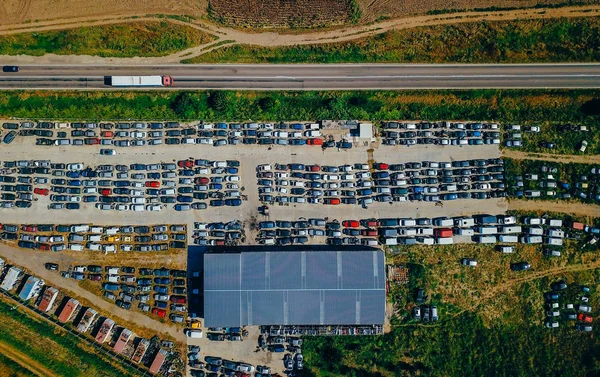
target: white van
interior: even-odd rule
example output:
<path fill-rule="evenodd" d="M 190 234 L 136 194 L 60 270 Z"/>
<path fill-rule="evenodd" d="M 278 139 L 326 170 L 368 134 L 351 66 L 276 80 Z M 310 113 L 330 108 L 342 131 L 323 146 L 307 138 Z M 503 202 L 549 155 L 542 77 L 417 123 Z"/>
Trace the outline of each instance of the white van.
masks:
<path fill-rule="evenodd" d="M 89 226 L 87 225 L 72 225 L 70 229 L 71 232 L 74 233 L 84 233 L 88 231 L 89 230 Z"/>
<path fill-rule="evenodd" d="M 496 243 L 497 241 L 496 236 L 479 236 L 477 239 L 477 243 L 483 244 L 487 244 Z"/>
<path fill-rule="evenodd" d="M 518 236 L 516 235 L 500 235 L 499 238 L 500 242 L 507 243 L 517 243 L 518 241 Z"/>
<path fill-rule="evenodd" d="M 202 338 L 203 336 L 202 330 L 194 329 L 187 329 L 186 331 L 186 335 L 191 338 Z"/>
<path fill-rule="evenodd" d="M 116 227 L 112 227 L 110 228 L 106 228 L 104 233 L 107 235 L 115 235 L 119 233 L 120 229 Z"/>
<path fill-rule="evenodd" d="M 449 238 L 436 238 L 436 244 L 443 245 L 448 245 L 453 244 L 453 238 L 451 237 L 447 237 Z"/>
<path fill-rule="evenodd" d="M 111 283 L 118 283 L 120 280 L 120 276 L 116 275 L 107 275 L 107 281 Z"/>
<path fill-rule="evenodd" d="M 88 237 L 88 241 L 93 242 L 100 242 L 102 239 L 103 238 L 99 235 L 89 235 Z"/>

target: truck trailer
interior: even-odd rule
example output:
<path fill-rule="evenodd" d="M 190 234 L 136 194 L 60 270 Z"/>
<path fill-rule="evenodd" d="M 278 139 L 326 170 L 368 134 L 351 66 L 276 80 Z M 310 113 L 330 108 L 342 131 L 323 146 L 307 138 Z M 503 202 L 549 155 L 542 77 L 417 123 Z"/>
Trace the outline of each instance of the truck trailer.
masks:
<path fill-rule="evenodd" d="M 110 85 L 114 87 L 157 87 L 174 86 L 174 80 L 169 76 L 110 76 Z"/>

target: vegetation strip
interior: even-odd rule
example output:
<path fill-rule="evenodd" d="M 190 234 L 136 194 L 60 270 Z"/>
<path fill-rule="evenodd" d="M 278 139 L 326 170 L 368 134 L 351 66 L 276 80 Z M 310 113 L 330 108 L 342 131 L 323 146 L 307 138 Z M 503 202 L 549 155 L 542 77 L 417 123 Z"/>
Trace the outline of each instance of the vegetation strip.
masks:
<path fill-rule="evenodd" d="M 8 358 L 17 363 L 21 366 L 25 368 L 30 372 L 40 377 L 51 376 L 57 376 L 35 360 L 20 352 L 7 343 L 0 342 L 0 351 L 2 355 Z"/>
<path fill-rule="evenodd" d="M 595 17 L 475 22 L 418 27 L 401 30 L 393 30 L 380 34 L 346 42 L 300 45 L 280 47 L 264 47 L 248 45 L 227 46 L 184 61 L 184 63 L 222 63 L 226 62 L 239 63 L 520 63 L 543 62 L 594 62 L 600 60 L 600 51 L 596 48 L 600 43 L 600 17 Z"/>
<path fill-rule="evenodd" d="M 17 55 L 21 54 L 39 56 L 46 54 L 71 55 L 95 55 L 103 57 L 131 57 L 164 56 L 213 41 L 215 37 L 198 29 L 167 21 L 143 21 L 109 25 L 82 27 L 74 29 L 15 34 L 0 36 L 0 55 Z"/>

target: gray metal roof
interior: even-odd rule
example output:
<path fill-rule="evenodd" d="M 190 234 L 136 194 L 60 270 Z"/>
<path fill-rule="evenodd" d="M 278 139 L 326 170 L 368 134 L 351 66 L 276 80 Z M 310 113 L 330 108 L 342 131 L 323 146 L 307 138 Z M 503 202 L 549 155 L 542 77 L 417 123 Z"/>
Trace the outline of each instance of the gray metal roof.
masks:
<path fill-rule="evenodd" d="M 384 253 L 379 250 L 351 251 L 280 251 L 271 252 L 251 252 L 216 254 L 204 254 L 204 308 L 205 326 L 210 327 L 253 325 L 361 325 L 384 324 L 386 294 L 385 286 Z"/>

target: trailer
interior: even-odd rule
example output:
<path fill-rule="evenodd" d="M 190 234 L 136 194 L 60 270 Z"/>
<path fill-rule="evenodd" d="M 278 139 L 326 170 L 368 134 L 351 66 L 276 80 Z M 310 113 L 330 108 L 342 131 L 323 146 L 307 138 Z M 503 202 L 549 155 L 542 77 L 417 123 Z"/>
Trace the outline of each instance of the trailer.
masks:
<path fill-rule="evenodd" d="M 45 283 L 44 280 L 38 278 L 34 276 L 29 276 L 19 294 L 20 298 L 26 301 L 30 299 L 38 296 L 41 290 Z"/>
<path fill-rule="evenodd" d="M 169 76 L 109 76 L 110 80 L 110 85 L 114 87 L 163 87 L 174 86 L 174 80 Z"/>
<path fill-rule="evenodd" d="M 0 288 L 6 291 L 13 289 L 21 275 L 23 274 L 22 270 L 16 267 L 11 267 L 6 274 L 3 281 L 2 280 L 2 284 L 0 284 Z"/>
<path fill-rule="evenodd" d="M 89 329 L 94 320 L 95 320 L 97 313 L 94 309 L 90 308 L 88 308 L 83 315 L 79 322 L 77 326 L 77 330 L 82 333 L 86 333 Z"/>
<path fill-rule="evenodd" d="M 44 292 L 40 301 L 38 305 L 38 309 L 44 312 L 47 312 L 51 310 L 58 294 L 59 293 L 57 289 L 52 287 L 47 287 Z"/>
<path fill-rule="evenodd" d="M 497 241 L 496 236 L 492 235 L 490 236 L 479 236 L 475 237 L 475 242 L 482 244 L 489 244 L 496 243 Z"/>

